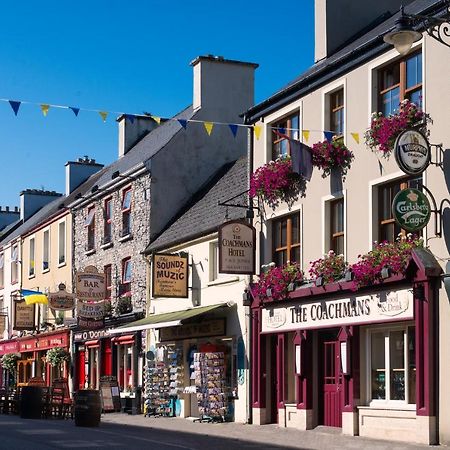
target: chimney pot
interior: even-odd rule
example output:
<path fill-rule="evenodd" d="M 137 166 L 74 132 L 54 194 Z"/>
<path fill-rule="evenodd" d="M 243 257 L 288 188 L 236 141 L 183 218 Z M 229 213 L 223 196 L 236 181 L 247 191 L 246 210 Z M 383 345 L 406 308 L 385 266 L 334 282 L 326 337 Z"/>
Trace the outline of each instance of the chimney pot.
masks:
<path fill-rule="evenodd" d="M 5 209 L 6 212 L 9 212 L 9 206 L 6 206 Z"/>

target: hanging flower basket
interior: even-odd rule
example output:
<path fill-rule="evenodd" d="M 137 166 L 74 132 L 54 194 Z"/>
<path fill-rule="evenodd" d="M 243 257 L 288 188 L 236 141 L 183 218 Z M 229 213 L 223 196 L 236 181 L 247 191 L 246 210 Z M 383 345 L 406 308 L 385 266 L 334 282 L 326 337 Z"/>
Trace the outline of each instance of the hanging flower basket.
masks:
<path fill-rule="evenodd" d="M 328 283 L 343 279 L 348 268 L 348 264 L 345 260 L 343 255 L 336 255 L 334 251 L 330 250 L 327 255 L 314 261 L 310 263 L 309 275 L 316 280 L 321 276 L 324 283 Z"/>
<path fill-rule="evenodd" d="M 288 156 L 283 158 L 278 158 L 258 168 L 252 175 L 250 181 L 250 189 L 249 194 L 251 198 L 258 197 L 269 205 L 274 210 L 282 201 L 287 203 L 291 207 L 294 202 L 300 197 L 305 197 L 306 183 L 303 177 L 298 174 L 293 172 L 291 159 Z"/>
<path fill-rule="evenodd" d="M 303 282 L 303 274 L 298 263 L 287 263 L 281 267 L 278 267 L 273 264 L 266 273 L 261 274 L 259 281 L 255 289 L 255 294 L 264 299 L 282 300 L 288 296 L 289 291 L 294 289 L 295 287 Z"/>
<path fill-rule="evenodd" d="M 0 360 L 1 362 L 1 366 L 5 369 L 11 372 L 16 372 L 17 368 L 17 361 L 19 360 L 19 356 L 17 354 L 13 353 L 8 353 L 4 355 L 3 355 Z"/>
<path fill-rule="evenodd" d="M 342 138 L 334 139 L 330 141 L 327 140 L 314 144 L 312 148 L 312 164 L 323 171 L 322 176 L 324 178 L 330 175 L 334 169 L 340 170 L 344 179 L 351 166 L 351 164 L 354 159 L 354 154 L 344 144 Z"/>
<path fill-rule="evenodd" d="M 66 349 L 59 347 L 55 347 L 53 348 L 48 350 L 46 354 L 46 360 L 51 366 L 55 367 L 61 364 L 65 361 L 69 361 L 70 359 L 70 354 Z"/>
<path fill-rule="evenodd" d="M 414 103 L 407 100 L 401 102 L 398 113 L 390 115 L 386 117 L 380 112 L 372 114 L 371 127 L 365 133 L 365 143 L 373 152 L 377 151 L 381 152 L 382 156 L 388 158 L 393 150 L 396 139 L 401 132 L 408 128 L 415 128 L 428 137 L 429 133 L 427 125 L 432 122 L 430 115 L 426 113 L 418 106 Z"/>

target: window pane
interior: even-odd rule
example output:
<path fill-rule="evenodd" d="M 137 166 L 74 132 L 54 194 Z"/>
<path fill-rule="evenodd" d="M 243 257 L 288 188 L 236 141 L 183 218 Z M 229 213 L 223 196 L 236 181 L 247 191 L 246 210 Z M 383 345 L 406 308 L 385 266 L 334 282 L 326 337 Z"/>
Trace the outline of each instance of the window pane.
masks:
<path fill-rule="evenodd" d="M 404 330 L 390 332 L 390 365 L 391 375 L 390 380 L 391 386 L 391 390 L 390 394 L 391 400 L 405 400 L 405 366 L 404 343 Z"/>
<path fill-rule="evenodd" d="M 292 235 L 291 240 L 292 238 L 292 244 L 296 244 L 300 243 L 300 219 L 298 214 L 294 214 L 291 219 L 292 229 Z"/>
<path fill-rule="evenodd" d="M 411 99 L 409 100 L 416 104 L 420 107 L 422 107 L 422 90 L 420 89 L 418 90 L 417 90 L 408 94 L 408 98 Z"/>
<path fill-rule="evenodd" d="M 291 118 L 291 124 L 290 128 L 292 128 L 291 132 L 288 134 L 294 139 L 299 139 L 299 117 L 300 116 L 296 115 Z"/>
<path fill-rule="evenodd" d="M 397 63 L 392 66 L 385 69 L 381 72 L 381 90 L 384 90 L 389 88 L 399 83 L 400 81 L 400 64 Z"/>
<path fill-rule="evenodd" d="M 372 385 L 372 399 L 386 399 L 385 384 L 385 340 L 384 333 L 372 333 L 371 343 Z"/>
<path fill-rule="evenodd" d="M 291 248 L 290 262 L 300 262 L 300 246 L 299 246 Z"/>
<path fill-rule="evenodd" d="M 382 113 L 386 116 L 395 113 L 398 109 L 400 102 L 400 89 L 397 87 L 383 94 L 381 98 L 382 103 L 381 108 Z"/>
<path fill-rule="evenodd" d="M 123 195 L 122 209 L 129 209 L 131 206 L 131 190 L 127 190 Z"/>
<path fill-rule="evenodd" d="M 128 260 L 124 262 L 123 273 L 123 282 L 126 283 L 131 282 L 132 272 L 132 264 L 131 260 Z"/>
<path fill-rule="evenodd" d="M 422 55 L 418 54 L 413 56 L 406 61 L 406 87 L 407 89 L 422 83 Z"/>
<path fill-rule="evenodd" d="M 280 232 L 281 238 L 281 247 L 283 247 L 287 245 L 287 220 L 283 220 L 280 225 L 281 229 L 280 228 L 281 234 Z"/>
<path fill-rule="evenodd" d="M 285 250 L 281 251 L 279 251 L 274 253 L 274 262 L 276 266 L 281 266 L 287 262 L 287 251 Z"/>
<path fill-rule="evenodd" d="M 331 247 L 330 249 L 334 251 L 336 254 L 341 255 L 339 254 L 344 254 L 344 235 L 339 235 L 341 236 L 336 236 L 333 238 L 332 239 Z"/>
<path fill-rule="evenodd" d="M 280 156 L 284 156 L 288 155 L 288 141 L 285 139 L 283 139 L 279 144 L 279 154 Z"/>

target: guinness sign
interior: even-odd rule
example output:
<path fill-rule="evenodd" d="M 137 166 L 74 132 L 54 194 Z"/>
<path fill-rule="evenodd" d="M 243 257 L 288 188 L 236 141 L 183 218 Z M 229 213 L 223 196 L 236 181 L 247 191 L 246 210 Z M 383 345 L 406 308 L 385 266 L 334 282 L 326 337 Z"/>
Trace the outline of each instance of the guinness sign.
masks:
<path fill-rule="evenodd" d="M 407 129 L 400 134 L 395 141 L 394 150 L 395 158 L 398 165 L 402 171 L 410 175 L 419 175 L 427 168 L 430 163 L 431 155 L 430 145 L 426 137 L 420 132 L 414 129 Z"/>

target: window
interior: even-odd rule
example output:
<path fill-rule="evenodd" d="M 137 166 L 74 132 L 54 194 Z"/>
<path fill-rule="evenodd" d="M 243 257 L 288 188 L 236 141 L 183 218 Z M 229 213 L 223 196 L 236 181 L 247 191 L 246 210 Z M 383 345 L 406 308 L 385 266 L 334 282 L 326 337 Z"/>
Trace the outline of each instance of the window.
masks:
<path fill-rule="evenodd" d="M 66 225 L 65 221 L 59 223 L 58 228 L 58 264 L 61 265 L 66 263 Z"/>
<path fill-rule="evenodd" d="M 122 282 L 119 294 L 121 296 L 129 296 L 131 292 L 132 269 L 132 263 L 131 258 L 127 258 L 122 261 Z"/>
<path fill-rule="evenodd" d="M 378 232 L 378 239 L 380 242 L 385 241 L 394 242 L 400 233 L 405 233 L 396 222 L 392 213 L 392 203 L 395 196 L 400 190 L 410 187 L 418 189 L 421 189 L 422 181 L 422 177 L 418 178 L 411 178 L 398 180 L 379 186 L 378 191 L 378 223 L 379 227 Z"/>
<path fill-rule="evenodd" d="M 131 187 L 123 191 L 122 206 L 122 237 L 126 236 L 131 234 Z"/>
<path fill-rule="evenodd" d="M 273 260 L 278 267 L 284 264 L 288 261 L 293 262 L 300 262 L 300 217 L 298 213 L 273 221 Z"/>
<path fill-rule="evenodd" d="M 35 275 L 35 238 L 30 238 L 29 243 L 29 277 L 31 277 Z"/>
<path fill-rule="evenodd" d="M 108 265 L 104 267 L 105 278 L 106 292 L 106 299 L 111 299 L 112 287 L 112 266 Z"/>
<path fill-rule="evenodd" d="M 103 244 L 107 244 L 111 242 L 112 238 L 112 200 L 113 199 L 109 198 L 105 200 L 104 207 L 104 233 Z"/>
<path fill-rule="evenodd" d="M 403 99 L 408 99 L 419 105 L 422 103 L 422 53 L 417 53 L 403 60 L 394 63 L 380 70 L 378 74 L 379 88 L 378 106 L 380 111 L 385 115 L 391 114 L 397 111 L 400 103 Z"/>
<path fill-rule="evenodd" d="M 340 198 L 330 202 L 330 250 L 332 250 L 337 254 L 345 254 L 344 229 L 344 198 Z"/>
<path fill-rule="evenodd" d="M 13 284 L 18 282 L 18 277 L 19 273 L 18 266 L 19 262 L 18 257 L 18 245 L 16 244 L 11 247 L 11 283 L 14 283 Z"/>
<path fill-rule="evenodd" d="M 285 156 L 290 154 L 289 142 L 286 138 L 281 136 L 273 131 L 274 130 L 281 134 L 293 139 L 299 139 L 299 114 L 297 113 L 289 116 L 280 121 L 271 124 L 272 144 L 272 158 L 275 159 L 281 156 Z"/>
<path fill-rule="evenodd" d="M 219 244 L 217 241 L 210 244 L 210 275 L 209 280 L 212 281 L 229 276 L 230 275 L 219 273 Z"/>
<path fill-rule="evenodd" d="M 86 218 L 85 221 L 85 225 L 87 228 L 87 245 L 86 250 L 93 250 L 95 247 L 95 207 L 90 207 L 87 212 Z"/>
<path fill-rule="evenodd" d="M 45 271 L 49 270 L 50 266 L 50 230 L 45 230 L 43 234 L 43 257 L 42 270 Z"/>
<path fill-rule="evenodd" d="M 330 108 L 330 112 L 329 123 L 330 131 L 334 132 L 336 136 L 341 137 L 344 133 L 344 91 L 342 88 L 337 91 L 330 94 L 329 96 Z"/>
<path fill-rule="evenodd" d="M 4 285 L 4 253 L 1 253 L 0 256 L 0 289 L 3 289 Z"/>
<path fill-rule="evenodd" d="M 399 401 L 410 404 L 415 404 L 416 399 L 415 395 L 416 377 L 415 344 L 415 326 L 409 326 L 401 328 L 394 328 L 390 330 L 377 330 L 371 331 L 369 335 L 370 343 L 370 365 L 371 389 L 369 393 L 371 401 L 381 401 L 385 402 L 394 401 Z"/>

